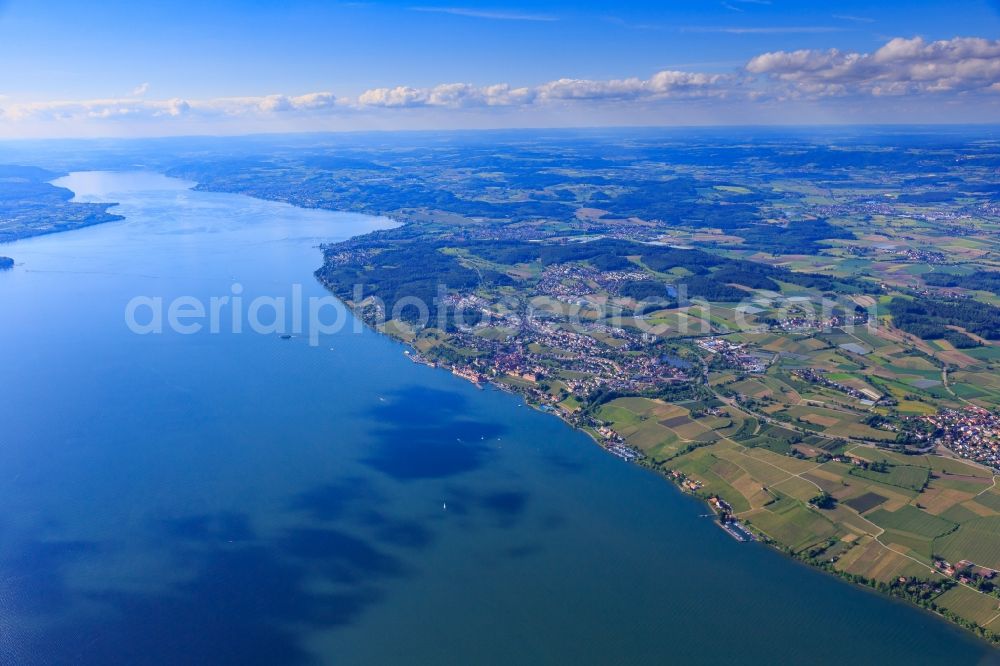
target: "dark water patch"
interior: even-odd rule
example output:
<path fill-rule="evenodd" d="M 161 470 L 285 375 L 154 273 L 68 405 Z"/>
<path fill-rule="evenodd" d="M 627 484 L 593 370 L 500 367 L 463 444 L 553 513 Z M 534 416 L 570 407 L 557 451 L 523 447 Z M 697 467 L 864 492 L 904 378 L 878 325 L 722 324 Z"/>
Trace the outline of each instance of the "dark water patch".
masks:
<path fill-rule="evenodd" d="M 355 584 L 375 582 L 381 577 L 401 577 L 405 571 L 401 560 L 380 550 L 367 540 L 338 530 L 328 529 L 302 528 L 289 531 L 280 541 L 282 551 L 296 558 L 307 561 L 309 566 L 330 580 Z"/>
<path fill-rule="evenodd" d="M 370 432 L 374 439 L 373 450 L 362 462 L 398 481 L 447 478 L 470 472 L 483 467 L 494 452 L 486 443 L 507 431 L 506 426 L 499 422 L 488 422 L 468 420 L 463 416 L 468 407 L 466 398 L 459 393 L 407 386 L 392 394 L 392 400 L 380 403 L 370 410 L 368 417 L 378 425 Z"/>
<path fill-rule="evenodd" d="M 367 506 L 382 499 L 369 480 L 355 477 L 346 479 L 303 492 L 292 501 L 291 508 L 297 511 L 302 511 L 316 519 L 326 521 L 337 521 L 343 519 L 350 509 L 360 506 Z"/>
<path fill-rule="evenodd" d="M 51 628 L 36 637 L 18 636 L 18 659 L 7 663 L 42 664 L 64 663 L 123 664 L 285 664 L 292 666 L 317 663 L 303 645 L 293 626 L 333 629 L 351 624 L 383 595 L 369 582 L 402 573 L 401 563 L 356 538 L 333 531 L 299 530 L 280 541 L 281 549 L 268 546 L 237 546 L 216 548 L 202 556 L 195 577 L 160 592 L 147 594 L 111 590 L 88 594 L 89 601 L 105 609 L 101 613 Z M 334 583 L 334 591 L 317 590 L 314 585 L 317 574 Z"/>
<path fill-rule="evenodd" d="M 418 521 L 388 517 L 376 512 L 370 512 L 367 516 L 367 522 L 375 527 L 374 535 L 377 540 L 388 545 L 392 545 L 412 549 L 425 548 L 433 542 L 433 533 L 428 528 Z"/>
<path fill-rule="evenodd" d="M 193 663 L 214 664 L 308 664 L 314 662 L 288 627 L 291 623 L 319 626 L 336 626 L 351 623 L 373 599 L 368 594 L 357 592 L 319 594 L 307 591 L 305 568 L 284 562 L 274 550 L 263 546 L 211 552 L 194 579 L 162 594 L 145 595 L 113 592 L 94 597 L 114 609 L 114 613 L 103 613 L 93 624 L 75 623 L 49 635 L 57 637 L 50 663 L 139 664 Z"/>
<path fill-rule="evenodd" d="M 445 505 L 448 513 L 468 520 L 463 523 L 468 528 L 478 527 L 511 528 L 525 515 L 530 495 L 526 492 L 518 489 L 483 491 L 467 486 L 452 485 L 446 489 L 447 501 Z"/>
<path fill-rule="evenodd" d="M 582 472 L 587 467 L 581 459 L 577 459 L 561 454 L 553 452 L 546 452 L 541 457 L 542 461 L 556 472 L 565 474 L 569 473 L 574 474 Z"/>
<path fill-rule="evenodd" d="M 528 494 L 518 491 L 505 491 L 486 494 L 480 500 L 480 505 L 497 519 L 499 525 L 506 527 L 511 527 L 524 512 L 528 499 Z"/>
<path fill-rule="evenodd" d="M 373 541 L 387 545 L 413 549 L 427 547 L 433 540 L 433 533 L 419 521 L 394 515 L 384 494 L 378 490 L 370 480 L 359 478 L 347 478 L 299 494 L 291 503 L 292 510 L 304 513 L 311 518 L 326 523 L 335 523 L 371 535 Z"/>
<path fill-rule="evenodd" d="M 372 410 L 375 414 L 391 415 L 393 420 L 410 421 L 420 421 L 428 416 L 428 406 L 432 406 L 433 411 L 455 414 L 461 414 L 469 407 L 467 398 L 457 391 L 451 391 L 420 385 L 407 385 L 395 389 Z"/>
<path fill-rule="evenodd" d="M 371 467 L 399 481 L 441 478 L 458 475 L 475 470 L 483 466 L 487 451 L 477 445 L 443 441 L 441 437 L 450 434 L 447 429 L 424 428 L 419 430 L 411 429 L 395 429 L 391 432 L 383 431 L 377 434 L 383 440 L 376 451 L 363 461 Z"/>

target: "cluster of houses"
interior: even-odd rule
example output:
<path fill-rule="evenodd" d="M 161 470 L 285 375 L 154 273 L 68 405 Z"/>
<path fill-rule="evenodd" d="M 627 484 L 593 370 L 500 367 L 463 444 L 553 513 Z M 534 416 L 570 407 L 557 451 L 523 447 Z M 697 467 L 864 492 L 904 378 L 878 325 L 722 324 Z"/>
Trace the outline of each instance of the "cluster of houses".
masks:
<path fill-rule="evenodd" d="M 703 486 L 702 482 L 692 478 L 677 470 L 672 470 L 670 473 L 671 478 L 683 488 L 692 492 L 700 490 Z"/>
<path fill-rule="evenodd" d="M 969 217 L 969 213 L 962 210 L 954 210 L 952 205 L 946 210 L 937 209 L 929 210 L 919 208 L 914 211 L 914 206 L 899 203 L 891 199 L 875 200 L 870 199 L 850 203 L 824 207 L 821 214 L 832 216 L 851 216 L 856 215 L 913 218 L 928 221 L 948 221 L 957 220 Z"/>
<path fill-rule="evenodd" d="M 632 282 L 649 279 L 649 275 L 640 270 L 626 271 L 601 271 L 585 264 L 573 263 L 562 263 L 546 267 L 535 288 L 535 294 L 548 296 L 571 303 L 578 303 L 581 298 L 602 290 L 612 294 L 617 294 L 623 285 Z"/>
<path fill-rule="evenodd" d="M 764 356 L 750 351 L 746 344 L 734 344 L 723 338 L 712 337 L 703 339 L 697 341 L 697 345 L 710 353 L 717 355 L 729 366 L 748 373 L 760 373 L 765 372 L 773 357 Z"/>
<path fill-rule="evenodd" d="M 636 462 L 646 457 L 645 454 L 636 448 L 626 444 L 624 438 L 611 427 L 591 419 L 589 424 L 603 439 L 600 443 L 605 449 L 618 457 L 630 462 Z"/>
<path fill-rule="evenodd" d="M 538 361 L 536 355 L 524 353 L 523 348 L 518 348 L 513 351 L 494 354 L 487 363 L 491 372 L 494 376 L 509 376 L 533 383 L 538 381 L 544 374 L 544 368 Z"/>
<path fill-rule="evenodd" d="M 552 297 L 567 302 L 575 302 L 584 296 L 594 293 L 596 283 L 599 273 L 596 269 L 580 264 L 564 263 L 545 267 L 535 288 L 535 293 Z"/>
<path fill-rule="evenodd" d="M 971 405 L 962 410 L 944 409 L 935 414 L 922 417 L 925 421 L 935 427 L 935 440 L 960 456 L 1000 470 L 1000 415 L 985 409 Z"/>
<path fill-rule="evenodd" d="M 487 300 L 475 294 L 449 294 L 441 299 L 442 304 L 458 311 L 467 310 L 478 310 L 486 314 L 492 314 L 489 310 L 489 304 Z"/>
<path fill-rule="evenodd" d="M 459 331 L 453 334 L 452 344 L 477 352 L 475 356 L 449 364 L 453 373 L 477 384 L 512 378 L 528 384 L 525 389 L 542 402 L 559 402 L 543 386 L 558 368 L 560 379 L 569 391 L 578 395 L 587 395 L 597 390 L 610 390 L 624 392 L 645 392 L 666 385 L 690 380 L 684 368 L 672 364 L 656 354 L 627 354 L 628 345 L 615 349 L 585 335 L 546 326 L 530 328 L 505 340 L 488 339 L 470 332 Z M 422 356 L 413 360 L 428 361 Z"/>
<path fill-rule="evenodd" d="M 577 325 L 565 325 L 556 319 L 542 316 L 492 313 L 486 300 L 474 295 L 449 297 L 448 305 L 481 310 L 491 318 L 471 327 L 462 327 L 452 332 L 450 341 L 453 346 L 476 352 L 466 360 L 455 362 L 452 372 L 477 383 L 510 377 L 537 384 L 551 373 L 550 368 L 558 368 L 562 375 L 572 377 L 562 380 L 572 392 L 583 395 L 598 389 L 639 392 L 653 389 L 666 384 L 689 380 L 684 368 L 668 362 L 660 355 L 630 353 L 644 349 L 650 342 L 638 333 L 600 323 L 590 322 Z M 510 333 L 500 339 L 493 335 L 481 335 L 486 327 L 508 329 Z M 535 396 L 545 401 L 544 391 Z"/>
<path fill-rule="evenodd" d="M 327 262 L 333 265 L 354 265 L 363 266 L 368 263 L 375 253 L 373 250 L 365 248 L 352 248 L 350 249 L 341 249 L 335 252 L 329 250 L 326 256 Z"/>
<path fill-rule="evenodd" d="M 819 317 L 809 313 L 793 315 L 772 323 L 772 327 L 780 331 L 793 333 L 797 332 L 826 331 L 837 328 L 868 325 L 870 317 L 867 311 L 854 314 L 839 314 L 826 317 Z"/>
<path fill-rule="evenodd" d="M 993 202 L 987 202 L 981 205 L 980 210 L 985 215 L 996 216 L 1000 217 L 1000 204 Z"/>
<path fill-rule="evenodd" d="M 871 405 L 876 404 L 883 396 L 878 392 L 870 388 L 855 388 L 830 379 L 824 370 L 809 368 L 802 368 L 804 369 L 793 370 L 791 374 L 806 382 L 826 387 L 845 394 Z"/>
<path fill-rule="evenodd" d="M 968 560 L 962 560 L 954 564 L 955 565 L 937 557 L 934 561 L 934 567 L 941 573 L 946 576 L 957 579 L 961 583 L 968 585 L 976 584 L 982 581 L 991 581 L 996 575 L 998 571 L 985 567 L 979 566 Z"/>
<path fill-rule="evenodd" d="M 869 256 L 884 257 L 889 256 L 896 259 L 909 262 L 939 265 L 947 263 L 947 259 L 943 252 L 906 247 L 901 249 L 894 246 L 877 245 L 869 247 L 850 245 L 845 248 L 848 253 L 855 256 Z"/>
<path fill-rule="evenodd" d="M 934 288 L 920 287 L 913 290 L 917 295 L 954 300 L 970 300 L 974 297 L 970 293 L 949 288 Z"/>
<path fill-rule="evenodd" d="M 709 504 L 718 512 L 723 515 L 732 514 L 733 510 L 731 505 L 720 497 L 716 495 L 709 498 Z"/>

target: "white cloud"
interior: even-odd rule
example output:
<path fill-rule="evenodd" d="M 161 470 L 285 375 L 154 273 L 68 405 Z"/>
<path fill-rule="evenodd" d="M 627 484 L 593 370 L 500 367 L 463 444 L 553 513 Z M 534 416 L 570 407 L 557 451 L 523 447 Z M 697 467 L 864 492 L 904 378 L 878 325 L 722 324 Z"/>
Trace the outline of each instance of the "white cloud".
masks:
<path fill-rule="evenodd" d="M 147 82 L 144 82 L 134 88 L 131 93 L 131 97 L 143 97 L 148 91 L 151 85 Z"/>
<path fill-rule="evenodd" d="M 852 15 L 838 14 L 833 14 L 832 18 L 851 22 L 856 23 L 874 23 L 875 19 L 869 17 Z"/>
<path fill-rule="evenodd" d="M 688 26 L 680 29 L 684 32 L 736 34 L 736 35 L 753 34 L 765 35 L 770 34 L 811 34 L 841 32 L 843 28 L 832 26 Z"/>
<path fill-rule="evenodd" d="M 987 119 L 1000 102 L 1000 40 L 961 38 L 931 42 L 918 38 L 894 38 L 872 53 L 835 50 L 774 51 L 753 57 L 743 68 L 726 74 L 666 69 L 648 76 L 607 79 L 561 78 L 526 87 L 504 82 L 488 85 L 454 82 L 422 87 L 401 86 L 372 88 L 354 97 L 337 97 L 331 92 L 194 99 L 187 98 L 149 99 L 145 83 L 127 97 L 68 101 L 26 101 L 0 97 L 0 131 L 16 136 L 33 122 L 57 129 L 88 125 L 97 128 L 113 122 L 131 123 L 130 127 L 219 128 L 251 127 L 255 129 L 331 126 L 371 126 L 392 117 L 404 125 L 407 118 L 435 118 L 441 127 L 460 126 L 463 118 L 475 118 L 488 127 L 491 118 L 505 118 L 504 122 L 548 122 L 548 118 L 591 119 L 612 118 L 634 122 L 646 117 L 658 122 L 683 116 L 685 108 L 698 120 L 715 115 L 730 122 L 751 119 L 771 120 L 776 110 L 799 118 L 773 102 L 798 101 L 816 118 L 862 117 L 876 113 L 874 99 L 905 97 L 910 109 L 918 109 L 921 121 L 941 116 L 941 100 L 949 101 L 949 119 L 956 119 L 955 109 L 963 110 L 964 118 Z M 898 104 L 895 98 L 879 117 L 907 121 L 889 112 Z"/>
<path fill-rule="evenodd" d="M 610 100 L 631 99 L 641 94 L 644 82 L 637 78 L 610 80 L 594 80 L 563 78 L 540 85 L 537 89 L 539 97 L 544 100 Z"/>
<path fill-rule="evenodd" d="M 265 96 L 218 98 L 203 100 L 188 100 L 177 98 L 162 100 L 151 100 L 138 97 L 73 101 L 52 101 L 8 104 L 2 111 L 5 118 L 12 120 L 36 119 L 45 120 L 69 120 L 77 118 L 162 118 L 192 115 L 215 116 L 272 115 L 284 113 L 305 113 L 326 111 L 337 107 L 337 100 L 332 93 L 320 92 L 298 96 L 272 95 Z"/>
<path fill-rule="evenodd" d="M 358 103 L 363 106 L 388 107 L 408 107 L 424 105 L 427 101 L 427 91 L 404 86 L 398 86 L 394 88 L 377 88 L 366 91 L 359 96 Z"/>
<path fill-rule="evenodd" d="M 476 9 L 461 7 L 441 7 L 420 6 L 411 8 L 413 11 L 448 14 L 465 17 L 496 20 L 519 21 L 536 21 L 547 22 L 555 21 L 559 19 L 549 15 Z"/>
<path fill-rule="evenodd" d="M 316 92 L 294 97 L 291 101 L 293 109 L 300 110 L 322 110 L 334 108 L 337 104 L 337 99 L 332 93 L 326 92 Z"/>
<path fill-rule="evenodd" d="M 895 95 L 928 93 L 992 91 L 1000 80 L 1000 40 L 988 40 L 980 38 L 959 38 L 931 42 L 918 37 L 912 39 L 894 38 L 873 53 L 846 52 L 835 49 L 783 51 L 762 54 L 752 59 L 745 68 L 748 72 L 791 85 L 791 92 L 821 95 L 844 95 L 854 93 L 865 93 L 875 95 Z"/>
<path fill-rule="evenodd" d="M 721 92 L 720 84 L 728 78 L 721 75 L 662 70 L 648 79 L 630 78 L 626 79 L 596 80 L 563 78 L 532 87 L 513 87 L 505 83 L 481 87 L 463 83 L 442 84 L 429 88 L 395 87 L 367 90 L 358 97 L 358 105 L 364 107 L 406 108 L 411 107 L 507 107 L 562 102 L 610 101 L 708 95 Z"/>
<path fill-rule="evenodd" d="M 679 71 L 666 71 L 657 72 L 647 83 L 648 89 L 657 94 L 665 94 L 678 93 L 686 91 L 700 91 L 709 89 L 724 81 L 728 78 L 718 74 L 691 73 Z"/>
<path fill-rule="evenodd" d="M 498 84 L 480 87 L 464 83 L 447 83 L 428 88 L 415 88 L 403 86 L 392 88 L 377 88 L 366 91 L 357 98 L 357 106 L 362 107 L 404 108 L 425 107 L 445 107 L 456 108 L 481 106 L 490 107 L 515 106 L 532 103 L 537 95 L 531 88 L 513 88 L 508 84 Z"/>

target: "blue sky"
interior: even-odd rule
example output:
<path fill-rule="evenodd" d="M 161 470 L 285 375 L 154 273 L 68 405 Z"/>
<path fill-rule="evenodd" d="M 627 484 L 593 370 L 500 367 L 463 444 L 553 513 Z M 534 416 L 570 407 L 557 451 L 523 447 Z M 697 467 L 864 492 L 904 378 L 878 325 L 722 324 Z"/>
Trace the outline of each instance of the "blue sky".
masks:
<path fill-rule="evenodd" d="M 785 122 L 988 121 L 995 118 L 1000 90 L 1000 2 L 957 0 L 949 2 L 806 2 L 779 0 L 735 0 L 646 3 L 611 2 L 440 3 L 429 0 L 374 2 L 0 2 L 0 136 L 144 135 L 286 130 L 569 125 Z M 760 59 L 774 53 L 803 55 Z"/>

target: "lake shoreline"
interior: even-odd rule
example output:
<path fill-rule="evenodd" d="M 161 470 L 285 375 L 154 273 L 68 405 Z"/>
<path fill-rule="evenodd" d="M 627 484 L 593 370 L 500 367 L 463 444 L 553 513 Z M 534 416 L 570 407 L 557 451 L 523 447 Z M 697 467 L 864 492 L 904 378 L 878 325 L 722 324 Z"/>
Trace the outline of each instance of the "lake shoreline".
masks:
<path fill-rule="evenodd" d="M 957 627 L 994 649 L 1000 650 L 1000 636 L 981 626 L 939 610 L 931 603 L 919 603 L 906 595 L 906 587 L 898 588 L 867 577 L 838 570 L 827 562 L 810 561 L 772 537 L 750 522 L 738 520 L 727 511 L 724 503 L 715 504 L 722 499 L 700 490 L 700 485 L 691 485 L 685 475 L 668 467 L 669 461 L 654 465 L 645 455 L 636 449 L 603 437 L 591 428 L 576 423 L 559 407 L 536 401 L 531 394 L 513 382 L 505 383 L 499 379 L 480 376 L 456 365 L 451 366 L 428 359 L 396 330 L 366 321 L 363 309 L 353 302 L 338 295 L 331 285 L 326 283 L 317 269 L 314 275 L 321 284 L 370 329 L 405 346 L 409 360 L 436 369 L 441 369 L 480 388 L 485 383 L 505 393 L 515 394 L 522 399 L 524 405 L 549 415 L 554 415 L 574 430 L 585 433 L 591 441 L 607 453 L 643 468 L 666 480 L 683 494 L 700 499 L 715 517 L 714 521 L 719 527 L 738 540 L 757 540 L 796 562 L 833 576 L 840 581 L 864 588 L 885 597 L 928 612 L 951 627 Z M 735 533 L 722 521 L 728 515 L 738 528 Z M 749 532 L 749 539 L 742 539 L 738 536 L 740 529 Z M 945 577 L 945 583 L 954 584 L 952 579 Z M 614 447 L 622 447 L 625 451 L 619 451 Z"/>
<path fill-rule="evenodd" d="M 561 414 L 556 410 L 548 410 L 539 408 L 535 405 L 533 405 L 528 401 L 523 402 L 525 405 L 535 407 L 538 411 L 555 413 L 563 422 L 565 424 L 569 426 L 576 431 L 582 431 L 589 435 L 593 442 L 600 446 L 601 442 L 599 438 L 593 432 L 589 432 L 587 429 L 578 427 L 565 418 L 563 414 Z M 400 343 L 400 347 L 411 349 L 412 348 L 406 341 L 394 336 L 389 332 L 385 331 L 381 331 L 376 328 L 369 325 L 370 328 L 375 328 L 376 332 L 384 334 L 386 338 L 395 342 Z M 518 393 L 519 398 L 523 399 L 523 395 L 520 394 L 515 387 L 504 385 L 503 384 L 502 389 L 505 392 Z M 696 498 L 700 499 L 704 501 L 705 497 L 701 497 L 694 493 L 684 491 L 684 489 L 680 488 L 682 491 L 681 495 L 689 495 L 692 499 Z M 638 467 L 644 467 L 648 470 L 657 472 L 661 476 L 665 476 L 662 471 L 652 467 L 653 466 L 639 464 Z M 345 302 L 345 306 L 347 306 L 350 310 L 356 314 L 358 314 L 357 312 L 350 304 Z M 353 237 L 361 236 L 365 235 L 364 233 L 360 233 Z M 505 410 L 509 413 L 511 412 L 515 412 L 518 410 Z M 451 508 L 451 501 L 449 498 L 449 508 Z M 949 623 L 949 627 L 954 626 L 954 625 Z M 811 570 L 817 567 L 810 567 Z M 678 485 L 675 480 L 674 485 Z M 692 504 L 692 508 L 697 505 Z M 693 511 L 697 512 L 697 509 L 693 509 Z M 879 595 L 884 597 L 889 595 Z M 432 383 L 441 383 L 436 381 Z M 669 480 L 671 477 L 665 477 Z M 361 321 L 365 321 L 360 317 Z M 395 223 L 399 221 L 394 220 Z M 607 447 L 602 446 L 603 449 Z M 398 350 L 396 353 L 399 354 Z M 498 386 L 498 391 L 500 388 Z M 515 418 L 517 416 L 515 413 Z M 798 558 L 793 558 L 793 560 Z M 894 601 L 897 599 L 893 599 Z"/>

